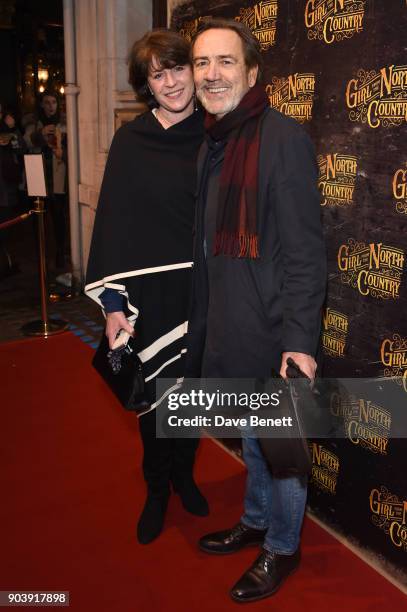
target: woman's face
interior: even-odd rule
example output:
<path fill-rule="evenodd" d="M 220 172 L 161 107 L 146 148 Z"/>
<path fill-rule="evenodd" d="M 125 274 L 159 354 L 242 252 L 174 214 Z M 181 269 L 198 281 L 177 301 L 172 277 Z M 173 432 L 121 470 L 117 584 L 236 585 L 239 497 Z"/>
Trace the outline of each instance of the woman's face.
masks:
<path fill-rule="evenodd" d="M 46 116 L 46 117 L 50 117 L 56 114 L 58 103 L 57 105 L 57 100 L 54 96 L 50 96 L 46 95 L 47 96 L 44 96 L 41 103 L 41 107 L 42 107 Z"/>
<path fill-rule="evenodd" d="M 178 113 L 186 110 L 189 105 L 193 106 L 194 84 L 192 70 L 189 65 L 177 65 L 172 68 L 161 68 L 157 59 L 153 57 L 149 70 L 148 83 L 158 105 L 170 112 Z"/>

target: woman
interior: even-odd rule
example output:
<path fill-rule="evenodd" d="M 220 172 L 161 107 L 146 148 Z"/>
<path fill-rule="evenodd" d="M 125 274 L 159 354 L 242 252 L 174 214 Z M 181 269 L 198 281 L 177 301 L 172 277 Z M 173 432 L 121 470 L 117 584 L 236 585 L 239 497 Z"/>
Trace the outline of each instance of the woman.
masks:
<path fill-rule="evenodd" d="M 185 439 L 159 439 L 155 433 L 155 409 L 161 398 L 155 396 L 155 380 L 157 376 L 178 379 L 183 376 L 192 254 L 192 227 L 194 216 L 196 180 L 196 158 L 203 136 L 203 119 L 201 111 L 195 109 L 194 87 L 189 55 L 189 45 L 179 34 L 165 30 L 157 30 L 148 33 L 133 45 L 129 58 L 129 80 L 139 100 L 145 101 L 152 110 L 121 127 L 114 136 L 106 167 L 96 216 L 88 267 L 86 293 L 104 307 L 107 319 L 106 332 L 111 348 L 120 329 L 133 333 L 133 323 L 150 404 L 139 420 L 144 449 L 143 469 L 148 491 L 147 499 L 136 530 L 141 543 L 149 543 L 161 533 L 170 491 L 170 484 L 180 496 L 185 509 L 196 515 L 208 515 L 208 504 L 193 481 L 193 464 L 198 441 Z"/>
<path fill-rule="evenodd" d="M 66 223 L 66 150 L 67 146 L 65 121 L 61 116 L 58 97 L 52 90 L 45 90 L 40 96 L 38 117 L 36 121 L 27 125 L 24 137 L 28 147 L 33 152 L 42 152 L 45 160 L 48 197 L 47 202 L 51 215 L 54 228 L 56 247 L 56 257 L 55 264 L 58 269 L 65 269 L 65 255 L 67 234 Z"/>

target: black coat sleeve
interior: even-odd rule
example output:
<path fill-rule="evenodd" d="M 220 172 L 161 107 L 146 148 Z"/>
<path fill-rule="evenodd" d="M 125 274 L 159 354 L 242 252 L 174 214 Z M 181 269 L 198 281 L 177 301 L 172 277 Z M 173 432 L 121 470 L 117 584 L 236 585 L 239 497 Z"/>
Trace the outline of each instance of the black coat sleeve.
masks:
<path fill-rule="evenodd" d="M 282 296 L 283 300 L 283 324 L 282 351 L 292 351 L 315 355 L 320 334 L 321 308 L 325 297 L 326 285 L 326 253 L 321 224 L 320 198 L 317 186 L 318 171 L 313 146 L 308 136 L 299 126 L 294 125 L 280 142 L 278 149 L 278 164 L 276 198 L 276 216 L 282 252 L 283 272 Z"/>

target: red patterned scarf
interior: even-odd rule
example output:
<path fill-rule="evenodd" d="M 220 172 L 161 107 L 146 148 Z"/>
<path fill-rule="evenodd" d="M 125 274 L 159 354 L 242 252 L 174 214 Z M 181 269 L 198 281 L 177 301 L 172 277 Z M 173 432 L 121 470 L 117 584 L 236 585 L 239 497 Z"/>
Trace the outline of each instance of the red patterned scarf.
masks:
<path fill-rule="evenodd" d="M 260 117 L 270 102 L 262 86 L 257 84 L 249 90 L 235 109 L 217 121 L 213 115 L 207 114 L 205 124 L 208 134 L 216 141 L 227 140 L 224 159 L 220 177 L 219 198 L 217 212 L 214 255 L 222 254 L 237 257 L 259 258 L 258 244 L 257 215 L 258 173 L 260 138 Z"/>

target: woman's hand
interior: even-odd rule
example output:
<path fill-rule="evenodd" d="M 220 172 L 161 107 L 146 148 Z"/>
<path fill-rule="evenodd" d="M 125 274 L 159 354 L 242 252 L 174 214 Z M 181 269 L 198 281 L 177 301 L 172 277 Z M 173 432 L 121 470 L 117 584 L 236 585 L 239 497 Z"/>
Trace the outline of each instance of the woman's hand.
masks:
<path fill-rule="evenodd" d="M 0 134 L 0 146 L 7 146 L 10 142 L 12 135 L 13 134 L 5 133 L 4 134 Z"/>
<path fill-rule="evenodd" d="M 55 125 L 51 124 L 48 124 L 42 128 L 41 132 L 44 138 L 47 139 L 50 135 L 54 135 L 55 133 Z"/>
<path fill-rule="evenodd" d="M 113 345 L 118 333 L 123 329 L 129 333 L 132 337 L 134 334 L 134 330 L 133 326 L 129 323 L 123 311 L 117 311 L 119 312 L 108 313 L 106 316 L 106 328 L 105 333 L 109 342 L 109 346 L 112 350 Z"/>

